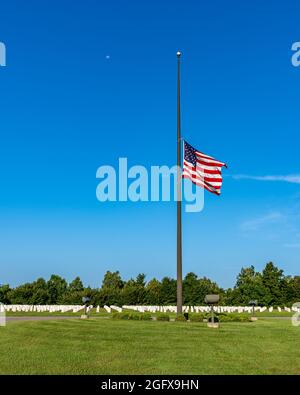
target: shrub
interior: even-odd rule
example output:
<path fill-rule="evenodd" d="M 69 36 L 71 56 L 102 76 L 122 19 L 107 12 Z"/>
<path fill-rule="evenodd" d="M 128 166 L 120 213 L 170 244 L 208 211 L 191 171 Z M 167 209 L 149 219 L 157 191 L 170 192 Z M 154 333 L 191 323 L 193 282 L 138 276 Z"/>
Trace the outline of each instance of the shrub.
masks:
<path fill-rule="evenodd" d="M 238 313 L 220 313 L 219 315 L 218 313 L 218 317 L 220 321 L 221 322 L 248 322 L 250 321 L 250 317 L 248 314 Z"/>
<path fill-rule="evenodd" d="M 239 320 L 242 322 L 250 322 L 251 320 L 251 316 L 250 316 L 246 313 L 241 313 L 243 314 L 238 314 Z"/>
<path fill-rule="evenodd" d="M 140 320 L 152 320 L 152 315 L 149 313 L 142 313 L 140 316 Z"/>
<path fill-rule="evenodd" d="M 182 314 L 181 315 L 177 315 L 175 319 L 175 321 L 185 322 L 186 320 L 185 316 Z"/>
<path fill-rule="evenodd" d="M 190 321 L 193 322 L 203 322 L 203 321 L 205 317 L 206 316 L 202 313 L 193 313 L 195 314 L 190 314 L 189 317 Z"/>
<path fill-rule="evenodd" d="M 128 312 L 124 312 L 118 313 L 120 312 L 115 312 L 113 313 L 112 314 L 112 319 L 131 320 L 150 320 L 152 319 L 152 315 L 149 313 L 144 313 Z"/>
<path fill-rule="evenodd" d="M 160 321 L 169 321 L 170 318 L 168 314 L 162 313 L 161 313 L 157 315 L 157 320 Z"/>
<path fill-rule="evenodd" d="M 130 320 L 139 320 L 140 318 L 140 314 L 134 313 L 129 313 L 128 318 Z"/>
<path fill-rule="evenodd" d="M 130 313 L 126 312 L 121 312 L 123 313 L 119 313 L 119 318 L 123 320 L 128 320 L 130 315 Z"/>

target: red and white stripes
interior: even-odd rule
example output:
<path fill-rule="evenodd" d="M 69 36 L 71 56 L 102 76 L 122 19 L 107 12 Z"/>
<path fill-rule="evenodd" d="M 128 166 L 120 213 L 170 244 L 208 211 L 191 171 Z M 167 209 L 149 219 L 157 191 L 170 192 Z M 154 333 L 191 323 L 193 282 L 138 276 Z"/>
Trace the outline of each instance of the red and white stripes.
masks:
<path fill-rule="evenodd" d="M 221 170 L 223 166 L 227 167 L 225 163 L 217 160 L 210 156 L 206 155 L 199 151 L 194 148 L 184 141 L 184 155 L 183 170 L 182 177 L 189 179 L 195 184 L 204 188 L 210 192 L 215 194 L 220 195 L 221 191 L 222 181 L 222 177 Z"/>

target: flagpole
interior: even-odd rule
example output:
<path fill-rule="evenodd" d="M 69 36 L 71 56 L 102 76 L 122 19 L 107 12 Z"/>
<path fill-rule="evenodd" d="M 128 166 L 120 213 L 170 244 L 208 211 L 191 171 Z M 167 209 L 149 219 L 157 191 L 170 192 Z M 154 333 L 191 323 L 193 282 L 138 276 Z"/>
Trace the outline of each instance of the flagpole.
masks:
<path fill-rule="evenodd" d="M 182 314 L 182 232 L 181 209 L 181 182 L 182 184 L 181 175 L 181 125 L 180 102 L 180 60 L 181 52 L 178 51 L 177 54 L 177 314 Z"/>

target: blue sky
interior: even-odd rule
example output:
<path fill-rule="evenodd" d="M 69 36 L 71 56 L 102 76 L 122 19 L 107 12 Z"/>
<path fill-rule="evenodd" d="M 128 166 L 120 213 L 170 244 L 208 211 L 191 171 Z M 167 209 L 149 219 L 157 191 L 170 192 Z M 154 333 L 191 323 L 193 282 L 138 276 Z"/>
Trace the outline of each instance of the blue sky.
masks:
<path fill-rule="evenodd" d="M 7 67 L 0 67 L 0 169 L 1 183 L 0 206 L 0 282 L 13 285 L 58 273 L 70 280 L 79 274 L 86 284 L 98 287 L 106 270 L 119 270 L 126 279 L 143 272 L 150 278 L 176 275 L 176 203 L 101 203 L 96 200 L 96 169 L 103 164 L 116 165 L 119 157 L 128 157 L 129 165 L 174 165 L 176 160 L 176 50 L 182 50 L 182 135 L 198 149 L 228 163 L 229 169 L 225 171 L 221 198 L 205 192 L 205 210 L 198 214 L 183 214 L 183 254 L 184 274 L 190 271 L 210 277 L 225 287 L 232 286 L 241 267 L 253 264 L 259 271 L 270 259 L 285 270 L 286 274 L 299 274 L 300 231 L 299 96 L 300 69 L 291 65 L 291 44 L 300 40 L 299 21 L 300 5 L 295 1 L 183 1 L 42 1 L 23 2 L 12 0 L 1 2 L 0 39 L 7 47 Z"/>

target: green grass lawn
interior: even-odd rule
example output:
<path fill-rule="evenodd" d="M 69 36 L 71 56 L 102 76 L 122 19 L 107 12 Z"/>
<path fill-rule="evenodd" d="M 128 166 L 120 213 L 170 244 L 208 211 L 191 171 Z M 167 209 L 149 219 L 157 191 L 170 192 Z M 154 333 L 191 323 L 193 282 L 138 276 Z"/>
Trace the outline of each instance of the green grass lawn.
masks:
<path fill-rule="evenodd" d="M 203 323 L 143 321 L 128 321 L 93 318 L 87 320 L 72 319 L 60 321 L 8 322 L 7 327 L 0 327 L 0 374 L 7 374 L 300 374 L 300 327 L 292 327 L 290 320 L 267 319 L 251 323 L 223 323 L 219 329 L 210 329 Z"/>
<path fill-rule="evenodd" d="M 276 310 L 275 310 L 271 312 L 267 311 L 263 312 L 257 312 L 254 314 L 258 317 L 293 317 L 291 316 L 296 313 L 293 312 L 291 312 L 283 311 L 279 312 Z"/>
<path fill-rule="evenodd" d="M 6 316 L 11 317 L 18 316 L 22 317 L 39 316 L 69 316 L 80 317 L 83 313 L 84 315 L 84 310 L 80 310 L 79 312 L 74 313 L 71 311 L 63 312 L 65 313 L 59 312 L 52 312 L 52 313 L 45 311 L 47 312 L 33 312 L 35 311 L 29 312 L 14 312 L 10 311 L 6 312 Z M 96 312 L 96 308 L 94 308 L 90 310 L 89 315 L 94 316 L 109 316 L 109 312 L 108 314 L 105 309 L 101 308 L 99 313 Z"/>
<path fill-rule="evenodd" d="M 82 310 L 78 311 L 80 312 L 74 313 L 72 311 L 64 312 L 65 313 L 57 312 L 52 313 L 48 312 L 15 312 L 9 311 L 5 313 L 8 317 L 20 316 L 24 317 L 29 316 L 75 316 L 73 317 L 81 316 L 85 312 Z M 285 311 L 279 312 L 276 310 L 272 312 L 266 311 L 261 313 L 256 311 L 255 315 L 258 317 L 292 317 L 293 313 L 289 313 Z M 105 308 L 101 308 L 99 313 L 96 312 L 96 308 L 90 309 L 89 315 L 97 317 L 102 316 L 106 316 L 110 318 L 111 314 L 106 312 Z M 176 313 L 172 313 L 168 312 L 167 314 L 171 317 L 176 317 Z M 127 311 L 131 313 L 135 311 L 123 309 L 123 311 Z M 159 312 L 150 314 L 154 316 L 160 314 Z M 112 312 L 116 312 L 113 309 Z M 253 315 L 249 313 L 250 316 Z"/>

